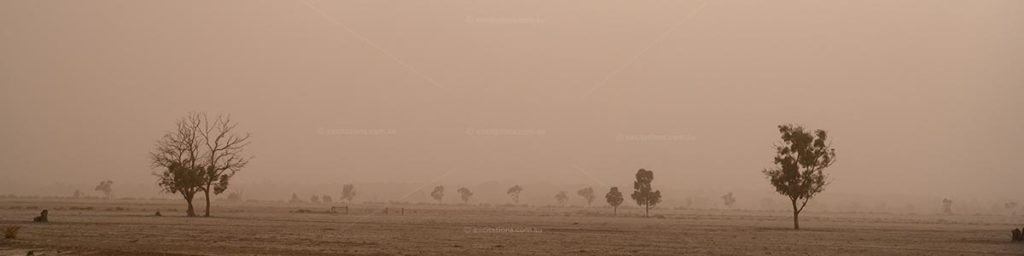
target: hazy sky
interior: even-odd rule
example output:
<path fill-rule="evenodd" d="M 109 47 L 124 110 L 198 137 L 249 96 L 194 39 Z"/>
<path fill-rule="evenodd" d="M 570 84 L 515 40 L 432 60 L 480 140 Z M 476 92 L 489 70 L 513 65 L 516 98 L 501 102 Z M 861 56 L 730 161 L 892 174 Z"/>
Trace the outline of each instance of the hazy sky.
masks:
<path fill-rule="evenodd" d="M 487 181 L 610 184 L 628 186 L 637 168 L 654 169 L 656 186 L 686 189 L 771 189 L 759 170 L 770 166 L 779 123 L 797 123 L 831 132 L 840 160 L 831 168 L 833 193 L 970 195 L 1020 198 L 1024 162 L 1024 1 L 581 1 L 517 0 L 427 1 L 0 1 L 0 189 L 0 193 L 39 193 L 34 187 L 58 184 L 93 184 L 102 179 L 146 185 L 154 182 L 147 156 L 157 139 L 190 111 L 231 114 L 243 130 L 252 133 L 253 162 L 236 177 L 237 184 L 269 183 L 308 184 L 390 181 L 479 184 Z"/>

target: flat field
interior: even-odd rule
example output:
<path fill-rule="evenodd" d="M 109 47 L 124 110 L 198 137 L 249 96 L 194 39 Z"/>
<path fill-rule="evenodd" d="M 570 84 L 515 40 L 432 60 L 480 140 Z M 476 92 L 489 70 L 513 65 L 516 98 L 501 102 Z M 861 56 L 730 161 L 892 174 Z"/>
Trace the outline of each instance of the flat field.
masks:
<path fill-rule="evenodd" d="M 612 216 L 609 208 L 562 208 L 357 204 L 347 213 L 325 213 L 330 207 L 325 205 L 269 203 L 236 203 L 214 202 L 213 218 L 185 218 L 182 201 L 0 199 L 0 226 L 21 226 L 17 239 L 0 240 L 0 255 L 25 255 L 31 251 L 36 255 L 1024 255 L 1024 243 L 1010 243 L 1009 231 L 1013 226 L 1024 227 L 1024 216 L 968 216 L 900 215 L 876 213 L 804 213 L 801 217 L 801 230 L 792 230 L 792 216 L 785 212 L 653 209 L 651 218 L 642 218 L 638 209 L 619 210 L 619 216 Z M 50 223 L 32 223 L 31 219 L 43 209 L 50 210 Z M 314 212 L 297 213 L 298 208 Z M 158 209 L 163 217 L 153 216 Z"/>

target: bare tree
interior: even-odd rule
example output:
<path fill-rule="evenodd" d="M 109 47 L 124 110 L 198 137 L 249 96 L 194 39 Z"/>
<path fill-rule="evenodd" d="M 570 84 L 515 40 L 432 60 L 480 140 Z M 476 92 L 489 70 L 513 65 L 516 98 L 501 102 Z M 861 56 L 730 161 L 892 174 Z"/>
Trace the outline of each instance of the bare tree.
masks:
<path fill-rule="evenodd" d="M 344 200 L 348 202 L 350 205 L 352 201 L 355 197 L 357 193 L 357 192 L 353 184 L 345 184 L 343 187 L 343 191 L 340 200 Z"/>
<path fill-rule="evenodd" d="M 163 169 L 153 174 L 158 177 L 158 184 L 164 192 L 181 194 L 187 203 L 187 216 L 192 217 L 196 216 L 193 204 L 193 200 L 203 182 L 203 169 L 200 157 L 202 157 L 202 143 L 199 135 L 203 120 L 199 114 L 192 113 L 177 121 L 176 130 L 167 132 L 156 144 L 156 148 L 150 154 L 151 161 L 153 167 Z"/>
<path fill-rule="evenodd" d="M 216 195 L 222 193 L 228 188 L 229 180 L 239 171 L 248 164 L 251 157 L 244 155 L 244 149 L 249 143 L 250 134 L 238 134 L 235 130 L 238 124 L 233 122 L 229 116 L 218 116 L 212 121 L 204 114 L 199 114 L 203 119 L 203 125 L 200 134 L 205 146 L 206 156 L 203 185 L 200 189 L 204 192 L 206 199 L 206 206 L 204 216 L 210 217 L 211 192 Z"/>
<path fill-rule="evenodd" d="M 636 175 L 636 179 L 634 183 L 634 191 L 631 196 L 637 203 L 639 205 L 645 207 L 645 217 L 649 217 L 649 209 L 661 202 L 661 195 L 659 190 L 653 190 L 652 183 L 654 178 L 653 171 L 643 169 L 639 169 Z"/>
<path fill-rule="evenodd" d="M 436 186 L 430 194 L 430 196 L 439 201 L 439 204 L 443 204 L 444 190 L 444 186 Z"/>
<path fill-rule="evenodd" d="M 767 176 L 777 192 L 788 197 L 791 201 L 793 211 L 794 229 L 799 229 L 798 216 L 811 198 L 823 191 L 828 184 L 827 177 L 822 171 L 835 162 L 835 151 L 832 147 L 825 130 L 817 130 L 813 132 L 805 131 L 800 125 L 780 125 L 781 141 L 776 147 L 777 154 L 774 159 L 775 167 L 761 171 Z"/>
<path fill-rule="evenodd" d="M 507 194 L 511 196 L 512 200 L 517 204 L 519 203 L 520 195 L 520 194 L 523 190 L 523 188 L 518 185 L 513 185 L 515 186 L 511 187 L 507 190 Z"/>
<path fill-rule="evenodd" d="M 95 187 L 94 191 L 100 191 L 104 194 L 104 198 L 107 199 L 111 199 L 112 195 L 112 187 L 113 181 L 109 180 L 104 180 L 106 181 L 102 181 Z"/>
<path fill-rule="evenodd" d="M 624 199 L 622 194 L 617 187 L 611 187 L 609 192 L 606 195 L 606 200 L 609 205 L 613 207 L 613 214 L 617 215 L 617 207 L 619 207 L 624 200 Z"/>
<path fill-rule="evenodd" d="M 461 199 L 466 203 L 468 204 L 468 201 L 473 194 L 468 188 L 463 187 L 457 190 L 460 195 Z"/>
<path fill-rule="evenodd" d="M 569 198 L 566 193 L 567 192 L 562 191 L 558 193 L 554 196 L 554 197 L 558 203 L 560 205 L 564 207 L 567 203 L 569 199 Z"/>
<path fill-rule="evenodd" d="M 584 198 L 587 203 L 588 207 L 591 206 L 592 202 L 595 198 L 595 196 L 594 191 L 592 187 L 587 187 L 582 189 L 581 189 L 576 193 L 580 196 Z"/>

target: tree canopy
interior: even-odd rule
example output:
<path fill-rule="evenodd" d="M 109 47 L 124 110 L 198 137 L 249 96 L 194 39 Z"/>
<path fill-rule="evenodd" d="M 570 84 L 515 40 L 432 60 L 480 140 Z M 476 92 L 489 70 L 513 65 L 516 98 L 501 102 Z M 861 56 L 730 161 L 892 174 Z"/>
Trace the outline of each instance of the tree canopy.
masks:
<path fill-rule="evenodd" d="M 654 190 L 652 186 L 652 182 L 654 178 L 653 171 L 643 169 L 639 169 L 636 174 L 636 179 L 634 182 L 634 191 L 631 196 L 637 203 L 639 205 L 645 207 L 645 217 L 649 215 L 649 209 L 661 202 L 661 195 L 660 190 Z"/>

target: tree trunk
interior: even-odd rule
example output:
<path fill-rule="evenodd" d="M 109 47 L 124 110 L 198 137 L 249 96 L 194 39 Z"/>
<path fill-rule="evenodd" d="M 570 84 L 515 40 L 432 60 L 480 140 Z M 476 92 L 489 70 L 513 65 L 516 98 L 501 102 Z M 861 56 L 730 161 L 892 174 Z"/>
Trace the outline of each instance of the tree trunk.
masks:
<path fill-rule="evenodd" d="M 209 187 L 205 190 L 204 189 L 204 193 L 206 197 L 205 208 L 205 212 L 204 217 L 210 217 L 210 210 L 211 200 L 210 196 Z"/>
<path fill-rule="evenodd" d="M 650 204 L 645 204 L 645 218 L 648 217 L 649 217 L 649 212 Z"/>
<path fill-rule="evenodd" d="M 613 207 L 613 216 L 617 216 L 617 207 Z"/>
<path fill-rule="evenodd" d="M 794 228 L 795 230 L 799 230 L 799 224 L 798 219 L 799 211 L 797 208 L 797 202 L 795 198 L 793 198 L 791 199 L 793 210 L 793 214 Z"/>
<path fill-rule="evenodd" d="M 799 230 L 800 229 L 799 226 L 798 217 L 799 213 L 798 212 L 794 212 L 793 218 L 794 224 L 794 228 L 795 230 Z"/>
<path fill-rule="evenodd" d="M 192 199 L 194 198 L 194 194 L 192 195 L 183 195 L 185 200 L 187 201 L 187 207 L 188 205 L 187 212 L 187 217 L 195 217 L 195 212 L 192 201 L 194 201 Z"/>

